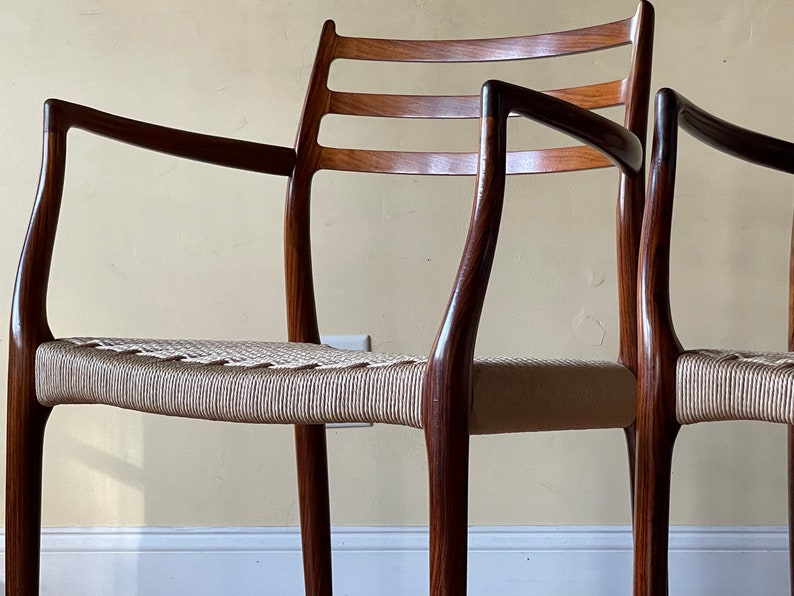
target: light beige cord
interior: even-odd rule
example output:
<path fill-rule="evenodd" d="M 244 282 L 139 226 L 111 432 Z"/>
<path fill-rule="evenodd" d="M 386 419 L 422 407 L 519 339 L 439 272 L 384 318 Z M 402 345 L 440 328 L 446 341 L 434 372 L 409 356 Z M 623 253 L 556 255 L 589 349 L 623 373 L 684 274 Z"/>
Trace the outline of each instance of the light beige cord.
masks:
<path fill-rule="evenodd" d="M 422 428 L 421 405 L 427 359 L 417 356 L 341 350 L 322 345 L 294 343 L 89 338 L 69 338 L 43 344 L 36 353 L 36 383 L 38 400 L 44 405 L 100 403 L 141 411 L 184 417 L 240 422 L 308 424 L 330 422 L 374 422 Z M 470 429 L 473 434 L 578 428 L 622 427 L 631 423 L 635 415 L 636 383 L 630 371 L 615 363 L 562 360 L 492 359 L 474 361 Z"/>
<path fill-rule="evenodd" d="M 731 420 L 754 420 L 794 424 L 794 353 L 781 353 L 717 350 L 697 350 L 686 352 L 679 357 L 676 367 L 676 415 L 680 424 L 687 424 L 706 421 Z"/>

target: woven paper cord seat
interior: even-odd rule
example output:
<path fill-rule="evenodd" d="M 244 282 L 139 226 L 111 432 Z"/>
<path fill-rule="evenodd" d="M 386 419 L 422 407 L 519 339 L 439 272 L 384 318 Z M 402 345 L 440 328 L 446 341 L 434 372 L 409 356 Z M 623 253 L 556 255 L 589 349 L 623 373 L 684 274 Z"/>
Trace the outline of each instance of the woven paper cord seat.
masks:
<path fill-rule="evenodd" d="M 697 350 L 683 353 L 676 362 L 676 416 L 679 423 L 688 424 L 705 421 L 752 420 L 794 424 L 794 353 L 744 352 L 721 350 Z"/>
<path fill-rule="evenodd" d="M 414 356 L 341 350 L 318 344 L 88 338 L 69 338 L 41 344 L 36 355 L 37 398 L 44 405 L 99 403 L 153 413 L 237 422 L 282 423 L 308 423 L 368 421 L 421 427 L 421 404 L 426 358 Z M 624 366 L 609 362 L 583 362 L 568 360 L 491 359 L 477 361 L 474 368 L 474 388 L 470 427 L 473 433 L 602 427 L 607 428 L 630 424 L 636 413 L 636 381 Z"/>

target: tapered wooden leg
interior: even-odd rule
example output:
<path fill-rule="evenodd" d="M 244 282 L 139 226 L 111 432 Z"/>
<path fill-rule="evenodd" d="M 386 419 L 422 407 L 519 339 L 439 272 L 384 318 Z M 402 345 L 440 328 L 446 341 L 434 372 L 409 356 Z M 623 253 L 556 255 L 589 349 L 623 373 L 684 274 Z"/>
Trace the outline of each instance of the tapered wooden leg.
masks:
<path fill-rule="evenodd" d="M 468 479 L 469 455 L 469 436 L 467 431 L 447 432 L 438 431 L 426 434 L 428 452 L 430 503 L 430 596 L 461 596 L 466 594 L 467 584 Z"/>
<path fill-rule="evenodd" d="M 668 550 L 671 467 L 674 443 L 679 427 L 676 423 L 664 424 L 653 424 L 650 418 L 638 420 L 635 512 L 634 527 L 635 540 L 634 561 L 634 596 L 666 596 L 668 592 Z"/>
<path fill-rule="evenodd" d="M 624 428 L 624 432 L 627 446 L 629 472 L 630 490 L 630 510 L 632 513 L 632 523 L 635 500 L 636 449 L 636 420 L 628 427 Z"/>
<path fill-rule="evenodd" d="M 794 426 L 789 426 L 788 429 L 788 555 L 789 577 L 789 591 L 794 595 Z"/>
<path fill-rule="evenodd" d="M 9 379 L 8 398 L 6 473 L 6 533 L 5 537 L 6 595 L 11 596 L 38 596 L 39 590 L 41 513 L 42 461 L 43 442 L 45 426 L 50 410 L 39 405 L 35 398 L 31 375 Z"/>
<path fill-rule="evenodd" d="M 329 495 L 325 425 L 302 425 L 295 428 L 301 529 L 304 571 L 305 592 L 306 596 L 332 596 L 331 544 L 330 531 Z"/>

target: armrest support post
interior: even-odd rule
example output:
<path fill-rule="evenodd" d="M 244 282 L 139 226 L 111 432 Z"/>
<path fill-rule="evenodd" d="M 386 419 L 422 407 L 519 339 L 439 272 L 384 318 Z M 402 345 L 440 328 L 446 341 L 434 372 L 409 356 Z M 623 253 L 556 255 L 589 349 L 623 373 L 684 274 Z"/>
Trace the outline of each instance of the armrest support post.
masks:
<path fill-rule="evenodd" d="M 425 383 L 424 414 L 426 429 L 441 419 L 456 419 L 455 425 L 463 425 L 467 416 L 470 397 L 454 379 L 467 379 L 471 373 L 477 330 L 495 253 L 503 206 L 506 171 L 507 119 L 512 112 L 549 126 L 601 151 L 626 174 L 637 175 L 642 171 L 643 148 L 636 136 L 621 126 L 599 115 L 539 92 L 499 81 L 487 81 L 483 86 L 481 95 L 480 144 L 476 194 L 468 233 L 454 288 L 432 350 Z M 439 403 L 438 395 L 451 395 L 456 403 Z"/>

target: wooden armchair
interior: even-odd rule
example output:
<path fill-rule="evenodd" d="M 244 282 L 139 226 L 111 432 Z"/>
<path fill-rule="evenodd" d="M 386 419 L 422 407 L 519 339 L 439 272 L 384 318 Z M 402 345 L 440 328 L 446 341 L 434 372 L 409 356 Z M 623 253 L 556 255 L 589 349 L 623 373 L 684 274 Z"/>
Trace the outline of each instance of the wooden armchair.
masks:
<path fill-rule="evenodd" d="M 794 174 L 794 144 L 741 128 L 712 116 L 671 89 L 661 89 L 656 96 L 656 117 L 648 196 L 642 234 L 639 291 L 641 349 L 639 374 L 640 394 L 637 428 L 637 488 L 635 518 L 635 596 L 666 596 L 668 587 L 667 549 L 668 545 L 670 478 L 674 442 L 681 425 L 708 421 L 755 420 L 794 425 L 794 393 L 792 389 L 794 357 L 791 353 L 762 353 L 743 350 L 684 350 L 677 337 L 670 310 L 669 281 L 670 240 L 677 159 L 678 128 L 685 130 L 698 140 L 720 151 L 755 164 Z M 789 320 L 788 349 L 794 351 L 794 288 L 792 284 L 789 294 Z M 790 489 L 794 479 L 790 468 Z M 789 429 L 790 455 L 792 442 Z"/>
<path fill-rule="evenodd" d="M 411 41 L 341 37 L 330 20 L 323 28 L 294 149 L 204 136 L 133 121 L 55 99 L 45 104 L 45 148 L 41 182 L 19 268 L 12 314 L 9 374 L 6 528 L 6 580 L 9 595 L 38 593 L 42 445 L 46 421 L 54 406 L 73 403 L 104 404 L 167 415 L 242 422 L 295 424 L 306 594 L 331 594 L 330 524 L 324 423 L 361 421 L 405 425 L 425 430 L 430 478 L 431 594 L 448 595 L 466 592 L 468 458 L 469 434 L 587 428 L 625 428 L 631 455 L 636 407 L 636 265 L 643 200 L 643 150 L 647 116 L 654 9 L 642 0 L 633 18 L 579 30 L 523 37 L 461 41 Z M 46 291 L 64 176 L 67 131 L 76 127 L 122 142 L 208 163 L 288 177 L 285 223 L 286 286 L 290 343 L 81 338 L 54 339 L 47 320 Z M 420 175 L 477 175 L 471 223 L 455 285 L 430 355 L 413 356 L 352 352 L 321 346 L 315 307 L 309 227 L 311 180 L 322 169 Z M 613 163 L 620 168 L 617 229 L 621 345 L 618 363 L 515 359 L 474 360 L 474 345 L 499 230 L 506 174 L 553 172 L 607 167 Z M 499 81 L 486 81 L 479 95 L 451 96 L 376 95 L 328 90 L 330 64 L 336 59 L 411 62 L 481 62 L 528 59 L 593 51 L 633 43 L 629 72 L 625 79 L 541 93 Z M 321 146 L 317 138 L 325 114 L 412 118 L 480 118 L 480 149 L 466 154 L 377 151 Z M 511 114 L 530 118 L 578 139 L 586 145 L 533 151 L 506 151 L 506 121 Z M 625 128 L 587 110 L 626 105 Z"/>

